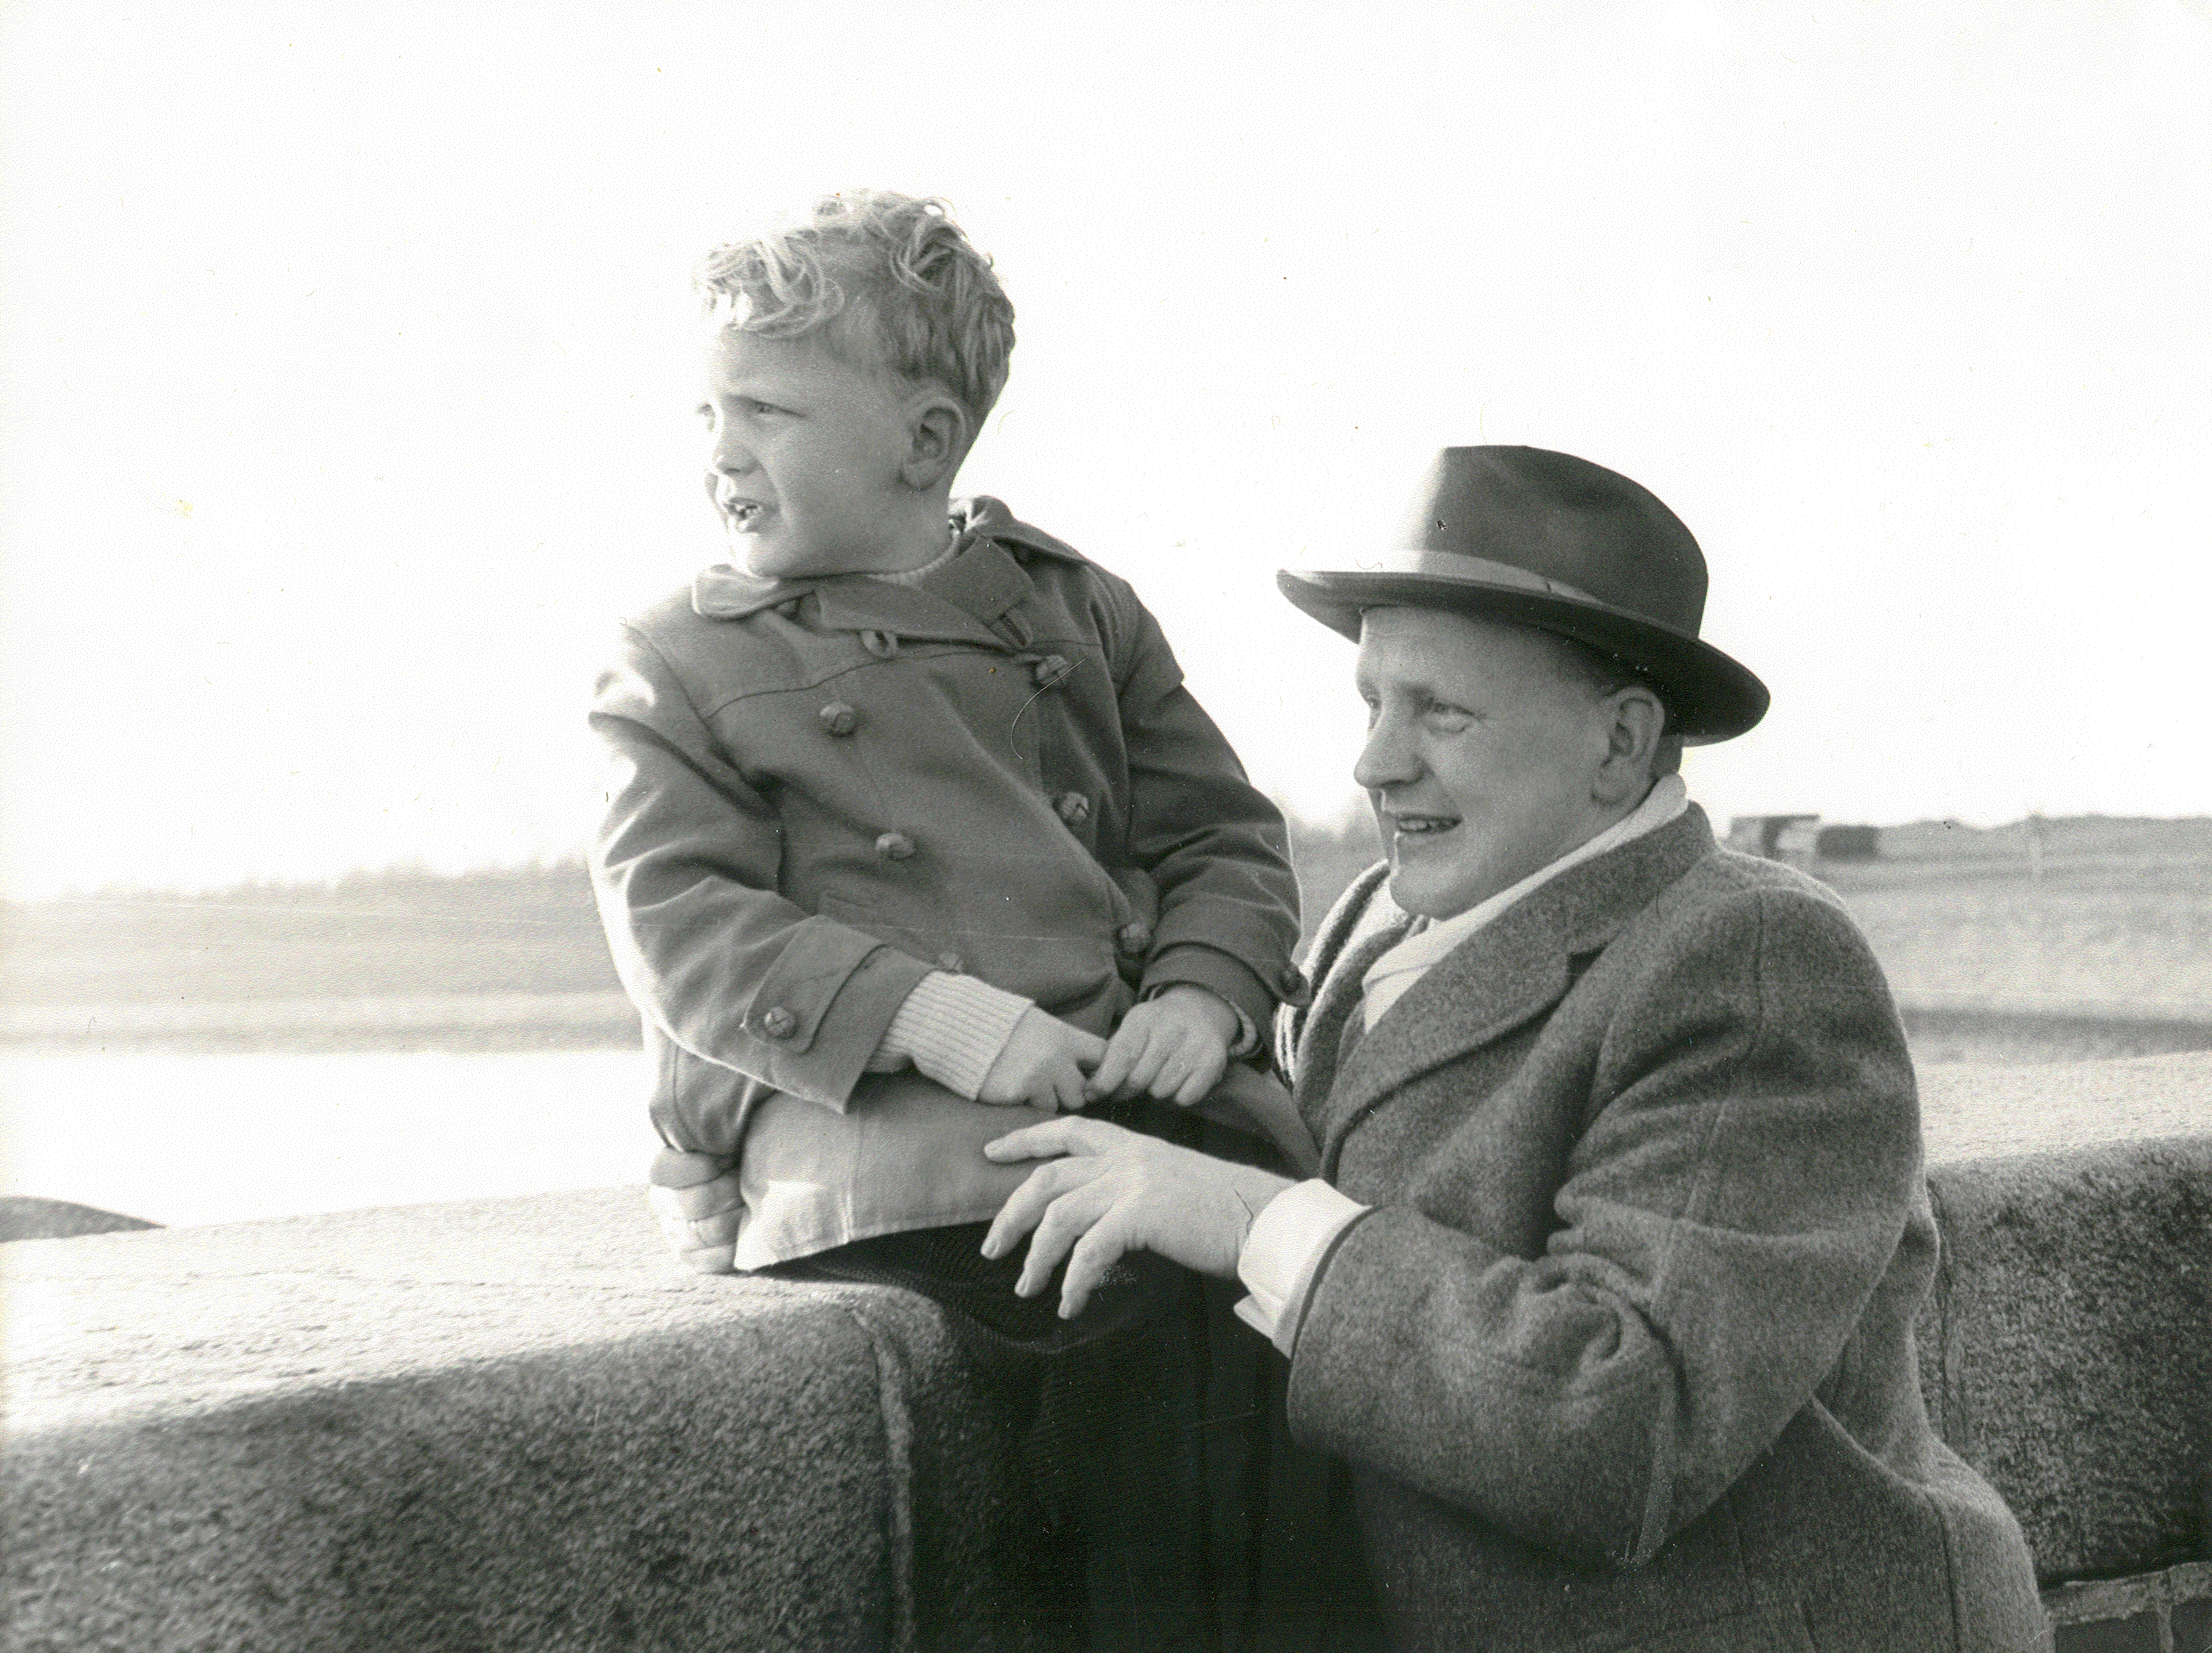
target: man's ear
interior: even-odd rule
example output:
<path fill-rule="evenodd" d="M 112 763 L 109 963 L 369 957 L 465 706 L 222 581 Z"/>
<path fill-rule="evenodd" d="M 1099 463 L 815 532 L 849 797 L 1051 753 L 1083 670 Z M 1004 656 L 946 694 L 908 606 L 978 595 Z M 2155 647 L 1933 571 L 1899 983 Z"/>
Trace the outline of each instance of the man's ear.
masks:
<path fill-rule="evenodd" d="M 1664 708 L 1656 694 L 1639 685 L 1617 690 L 1603 703 L 1610 719 L 1607 731 L 1607 749 L 1593 785 L 1594 797 L 1608 807 L 1638 802 L 1650 788 L 1654 777 L 1654 760 L 1664 733 Z"/>
<path fill-rule="evenodd" d="M 905 408 L 909 446 L 901 465 L 901 476 L 908 487 L 923 491 L 950 485 L 972 439 L 966 414 L 951 397 L 939 390 L 919 394 Z"/>

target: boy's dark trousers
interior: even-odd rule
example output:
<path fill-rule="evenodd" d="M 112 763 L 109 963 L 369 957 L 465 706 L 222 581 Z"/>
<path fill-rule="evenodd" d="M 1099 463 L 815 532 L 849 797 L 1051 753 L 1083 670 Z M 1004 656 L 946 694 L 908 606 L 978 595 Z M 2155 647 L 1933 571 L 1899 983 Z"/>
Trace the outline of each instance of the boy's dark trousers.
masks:
<path fill-rule="evenodd" d="M 1018 1441 L 1036 1513 L 1034 1593 L 1006 1607 L 1010 1641 L 1104 1653 L 1176 1653 L 1244 1645 L 1250 1531 L 1256 1380 L 1267 1346 L 1233 1320 L 1234 1282 L 1211 1282 L 1152 1254 L 1133 1253 L 1114 1267 L 1077 1320 L 1058 1318 L 1060 1274 L 1034 1299 L 1013 1294 L 1024 1251 L 992 1262 L 980 1252 L 988 1224 L 970 1224 L 863 1239 L 776 1269 L 781 1277 L 901 1286 L 937 1301 L 1006 1437 Z M 1145 1122 L 1156 1134 L 1209 1138 L 1220 1129 L 1185 1114 L 1164 1121 L 1150 1110 Z"/>

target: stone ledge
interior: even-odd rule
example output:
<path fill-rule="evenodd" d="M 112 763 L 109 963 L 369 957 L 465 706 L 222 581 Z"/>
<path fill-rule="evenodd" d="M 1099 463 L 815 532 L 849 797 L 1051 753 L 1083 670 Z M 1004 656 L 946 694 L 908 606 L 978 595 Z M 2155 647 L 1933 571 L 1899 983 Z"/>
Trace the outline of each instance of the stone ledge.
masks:
<path fill-rule="evenodd" d="M 972 1407 L 961 1362 L 930 1305 L 903 1293 L 686 1276 L 667 1262 L 635 1188 L 18 1244 L 6 1247 L 8 1406 L 3 1576 L 15 1648 L 443 1649 L 1024 1646 L 1029 1513 L 1016 1499 L 1007 1444 Z M 1930 1175 L 1947 1241 L 1939 1291 L 1923 1323 L 1923 1379 L 1939 1428 L 1996 1480 L 2022 1517 L 2045 1582 L 2201 1561 L 2212 1365 L 2212 1136 L 2114 1143 L 2110 1099 L 2206 1071 L 2188 1059 L 2016 1081 L 2057 1153 L 1938 1163 Z"/>
<path fill-rule="evenodd" d="M 693 1278 L 667 1264 L 636 1189 L 20 1244 L 8 1248 L 9 1425 L 4 1573 L 13 1648 L 707 1648 L 1024 1645 L 1023 1525 L 1000 1444 L 967 1403 L 958 1359 L 929 1306 L 898 1292 Z M 967 1518 L 915 1522 L 916 1501 Z"/>
<path fill-rule="evenodd" d="M 2212 1449 L 2212 1135 L 2091 1147 L 2033 1157 L 1956 1162 L 1935 1167 L 1929 1179 L 1944 1247 L 1937 1285 L 1917 1326 L 1923 1394 L 1938 1432 L 1995 1484 L 2021 1520 L 2043 1580 L 2140 1572 L 2208 1558 L 2203 1482 Z"/>

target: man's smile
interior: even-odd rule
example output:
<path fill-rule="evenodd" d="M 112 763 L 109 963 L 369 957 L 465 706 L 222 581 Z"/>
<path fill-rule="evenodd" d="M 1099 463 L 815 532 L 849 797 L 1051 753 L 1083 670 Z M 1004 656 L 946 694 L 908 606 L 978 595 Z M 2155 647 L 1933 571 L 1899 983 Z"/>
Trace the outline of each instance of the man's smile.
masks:
<path fill-rule="evenodd" d="M 1455 815 L 1422 813 L 1386 807 L 1378 811 L 1382 824 L 1394 847 L 1407 840 L 1431 839 L 1452 831 L 1462 824 L 1462 818 Z M 1424 843 L 1417 845 L 1408 844 L 1407 847 L 1428 848 L 1430 845 Z"/>

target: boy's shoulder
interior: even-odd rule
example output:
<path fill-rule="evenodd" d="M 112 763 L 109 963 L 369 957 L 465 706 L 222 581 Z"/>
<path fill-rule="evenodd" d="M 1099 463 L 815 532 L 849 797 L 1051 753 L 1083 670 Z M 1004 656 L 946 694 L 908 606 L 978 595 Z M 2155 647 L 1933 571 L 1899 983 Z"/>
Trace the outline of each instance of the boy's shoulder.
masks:
<path fill-rule="evenodd" d="M 1018 519 L 1001 501 L 986 495 L 953 501 L 951 518 L 956 533 L 974 534 L 1081 567 L 1096 569 L 1098 566 L 1073 546 L 1038 528 Z"/>

